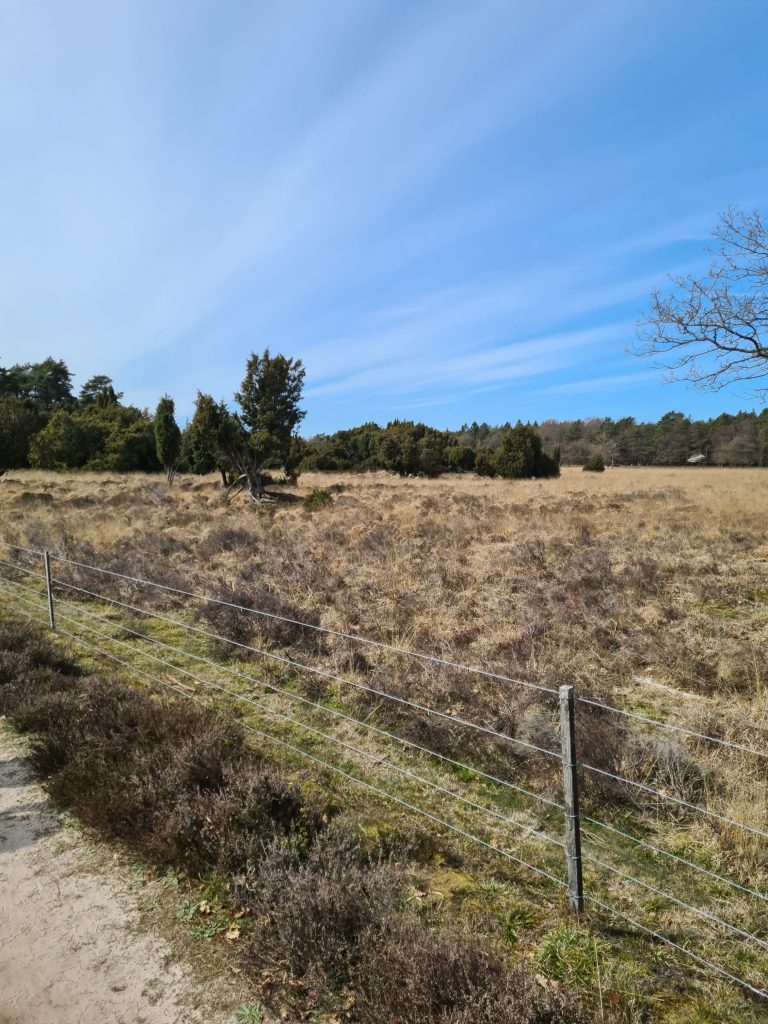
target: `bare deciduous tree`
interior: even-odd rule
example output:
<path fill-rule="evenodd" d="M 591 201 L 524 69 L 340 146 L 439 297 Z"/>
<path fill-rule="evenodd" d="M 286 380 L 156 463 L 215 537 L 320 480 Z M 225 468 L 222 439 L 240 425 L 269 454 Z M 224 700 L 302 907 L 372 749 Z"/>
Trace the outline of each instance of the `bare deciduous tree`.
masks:
<path fill-rule="evenodd" d="M 719 244 L 712 251 L 712 261 L 706 273 L 700 276 L 688 275 L 670 276 L 674 290 L 653 292 L 650 309 L 638 324 L 638 343 L 632 348 L 636 354 L 659 356 L 670 380 L 685 380 L 700 388 L 718 390 L 737 382 L 762 380 L 768 376 L 768 227 L 757 210 L 750 213 L 733 207 L 723 214 L 714 235 Z M 754 392 L 764 398 L 768 393 L 768 385 L 759 385 Z"/>

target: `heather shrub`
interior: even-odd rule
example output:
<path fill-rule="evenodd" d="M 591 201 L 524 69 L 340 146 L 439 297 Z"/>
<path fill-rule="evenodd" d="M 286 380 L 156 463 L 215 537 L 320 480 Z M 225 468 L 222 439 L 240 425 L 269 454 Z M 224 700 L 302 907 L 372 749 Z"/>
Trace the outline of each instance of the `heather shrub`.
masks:
<path fill-rule="evenodd" d="M 329 507 L 333 504 L 333 497 L 329 489 L 319 488 L 315 488 L 304 498 L 303 503 L 304 508 L 308 511 L 314 511 Z"/>
<path fill-rule="evenodd" d="M 544 990 L 528 970 L 510 965 L 489 943 L 457 932 L 433 933 L 415 920 L 401 915 L 388 921 L 384 929 L 368 936 L 366 956 L 360 960 L 356 982 L 358 1019 L 366 1024 L 533 1024 L 583 1024 L 595 1018 L 587 1011 L 579 1008 L 563 993 L 554 988 Z"/>
<path fill-rule="evenodd" d="M 71 675 L 80 675 L 80 670 L 52 644 L 49 638 L 40 630 L 29 624 L 16 621 L 0 622 L 0 686 L 7 683 L 19 681 L 21 677 L 38 669 L 45 669 Z"/>
<path fill-rule="evenodd" d="M 56 703 L 68 701 L 67 693 L 79 685 L 79 670 L 55 648 L 40 630 L 19 622 L 0 623 L 0 713 L 8 716 L 23 730 L 38 730 L 47 728 L 57 717 Z"/>
<path fill-rule="evenodd" d="M 299 790 L 289 787 L 275 770 L 244 748 L 241 730 L 229 716 L 183 704 L 160 704 L 138 691 L 97 681 L 90 683 L 80 698 L 59 708 L 59 720 L 50 737 L 42 736 L 34 742 L 35 757 L 42 770 L 55 771 L 49 783 L 51 796 L 109 837 L 121 839 L 154 861 L 184 865 L 192 873 L 213 866 L 241 872 L 256 863 L 266 840 L 316 826 L 318 817 L 306 814 Z"/>
<path fill-rule="evenodd" d="M 707 790 L 712 788 L 714 780 L 708 777 L 701 765 L 691 758 L 678 738 L 664 734 L 646 736 L 634 735 L 629 739 L 626 752 L 626 763 L 630 777 L 690 802 L 698 802 L 704 798 Z"/>
<path fill-rule="evenodd" d="M 156 863 L 183 866 L 193 875 L 215 868 L 229 877 L 232 896 L 255 923 L 243 959 L 248 970 L 284 978 L 283 1002 L 289 992 L 303 1008 L 344 1006 L 347 1020 L 361 1024 L 492 1024 L 580 1024 L 591 1018 L 556 991 L 542 990 L 523 966 L 512 966 L 485 940 L 435 932 L 405 907 L 406 863 L 419 844 L 418 830 L 405 840 L 384 833 L 378 845 L 337 822 L 328 827 L 329 813 L 306 799 L 298 785 L 288 782 L 277 767 L 248 748 L 239 722 L 224 713 L 184 702 L 169 702 L 141 689 L 82 676 L 38 631 L 12 623 L 0 623 L 0 710 L 23 727 L 36 730 L 31 742 L 35 764 L 47 775 L 50 796 L 108 838 L 117 839 Z"/>
<path fill-rule="evenodd" d="M 197 543 L 196 552 L 198 559 L 207 562 L 219 555 L 228 552 L 237 552 L 240 557 L 249 556 L 258 545 L 258 537 L 255 533 L 241 526 L 218 525 L 213 528 Z"/>
<path fill-rule="evenodd" d="M 32 629 L 0 624 L 0 710 L 25 729 L 34 731 L 31 754 L 38 769 L 49 777 L 48 786 L 51 797 L 109 838 L 118 839 L 157 863 L 182 865 L 194 873 L 213 866 L 236 873 L 252 869 L 275 836 L 290 836 L 298 843 L 310 841 L 322 827 L 322 810 L 308 808 L 298 787 L 289 785 L 277 769 L 246 746 L 242 729 L 232 716 L 187 702 L 165 702 L 138 688 L 78 676 L 51 644 Z"/>
<path fill-rule="evenodd" d="M 258 874 L 247 882 L 247 890 L 237 895 L 260 926 L 254 931 L 247 955 L 247 962 L 259 970 L 287 968 L 295 979 L 301 979 L 304 997 L 314 991 L 318 1002 L 328 1001 L 331 994 L 349 983 L 366 951 L 367 938 L 393 913 L 398 897 L 398 872 L 386 862 L 366 862 L 359 847 L 346 834 L 333 832 L 319 840 L 304 860 L 292 844 L 276 844 L 261 864 Z"/>
<path fill-rule="evenodd" d="M 318 645 L 318 633 L 300 623 L 318 624 L 317 614 L 306 611 L 255 580 L 252 589 L 227 590 L 218 589 L 207 595 L 225 603 L 219 604 L 214 601 L 204 601 L 198 605 L 195 615 L 196 620 L 204 623 L 224 639 L 210 641 L 214 652 L 224 657 L 232 657 L 238 649 L 224 641 L 233 640 L 241 644 L 269 643 L 284 647 L 293 647 L 313 651 Z"/>
<path fill-rule="evenodd" d="M 367 857 L 344 831 L 326 833 L 304 860 L 286 843 L 277 844 L 262 864 L 258 875 L 238 896 L 258 923 L 247 951 L 247 963 L 259 971 L 289 971 L 297 1004 L 304 1009 L 329 1006 L 341 995 L 348 1007 L 348 1019 L 363 1024 L 584 1024 L 593 1019 L 590 1013 L 575 1006 L 568 996 L 554 989 L 545 992 L 524 967 L 511 965 L 488 941 L 456 932 L 436 933 L 406 908 L 401 896 L 403 870 L 383 859 Z"/>

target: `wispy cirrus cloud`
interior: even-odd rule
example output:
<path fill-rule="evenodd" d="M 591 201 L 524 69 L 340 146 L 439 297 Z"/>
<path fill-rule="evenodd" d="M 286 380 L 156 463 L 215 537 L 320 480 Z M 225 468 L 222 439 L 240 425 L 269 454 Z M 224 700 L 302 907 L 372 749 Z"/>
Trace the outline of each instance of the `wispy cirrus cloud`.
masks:
<path fill-rule="evenodd" d="M 666 270 L 692 265 L 717 211 L 742 197 L 765 198 L 766 143 L 761 133 L 742 129 L 760 117 L 768 92 L 760 67 L 759 33 L 746 33 L 742 13 L 700 12 L 694 48 L 687 16 L 667 10 L 662 34 L 653 9 L 642 2 L 516 5 L 497 0 L 476 4 L 437 0 L 416 3 L 231 4 L 216 10 L 199 0 L 108 6 L 85 0 L 59 5 L 8 0 L 0 12 L 0 127 L 7 145 L 0 168 L 0 321 L 4 361 L 64 355 L 78 375 L 111 372 L 130 400 L 148 404 L 169 389 L 186 412 L 199 385 L 226 397 L 236 389 L 248 351 L 267 345 L 304 359 L 308 369 L 309 430 L 333 426 L 334 417 L 388 416 L 388 406 L 444 409 L 445 417 L 473 418 L 473 396 L 484 393 L 483 415 L 505 415 L 508 401 L 535 416 L 532 385 L 547 377 L 567 408 L 576 408 L 585 392 L 567 389 L 572 381 L 632 375 L 623 349 L 634 318 Z M 728 38 L 741 57 L 725 77 L 719 71 Z"/>
<path fill-rule="evenodd" d="M 538 389 L 538 394 L 545 395 L 577 395 L 590 394 L 617 389 L 626 389 L 636 387 L 648 382 L 658 380 L 658 371 L 645 371 L 638 369 L 636 373 L 610 375 L 574 380 L 563 384 L 553 385 Z"/>

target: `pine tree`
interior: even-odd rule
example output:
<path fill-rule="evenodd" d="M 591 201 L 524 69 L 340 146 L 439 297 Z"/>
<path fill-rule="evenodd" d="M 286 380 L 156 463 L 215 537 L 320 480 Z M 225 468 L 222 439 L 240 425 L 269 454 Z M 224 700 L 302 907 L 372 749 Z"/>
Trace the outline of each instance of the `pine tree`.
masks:
<path fill-rule="evenodd" d="M 290 474 L 294 472 L 291 457 L 291 448 L 296 430 L 306 413 L 299 408 L 305 374 L 301 361 L 288 358 L 282 355 L 271 356 L 269 350 L 265 349 L 262 356 L 252 353 L 247 362 L 245 376 L 235 399 L 240 407 L 240 415 L 228 415 L 221 428 L 222 449 L 239 472 L 238 485 L 246 488 L 253 501 L 260 501 L 264 496 L 262 478 L 264 470 L 269 466 L 281 466 Z"/>
<path fill-rule="evenodd" d="M 117 403 L 124 397 L 122 392 L 115 392 L 111 378 L 102 374 L 91 377 L 82 387 L 79 396 L 79 404 L 84 407 L 98 401 L 107 404 Z"/>

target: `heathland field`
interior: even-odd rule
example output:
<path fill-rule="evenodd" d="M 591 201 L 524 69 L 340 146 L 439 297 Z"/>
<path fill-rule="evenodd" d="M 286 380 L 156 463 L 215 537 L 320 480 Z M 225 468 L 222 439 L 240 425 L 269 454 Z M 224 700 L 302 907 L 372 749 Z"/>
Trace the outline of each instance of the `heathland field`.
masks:
<path fill-rule="evenodd" d="M 345 904 L 350 934 L 337 934 L 336 960 L 325 962 L 329 936 L 319 938 L 295 906 L 281 918 L 274 895 L 284 863 L 237 862 L 246 921 L 239 949 L 257 984 L 280 975 L 304 1005 L 353 1020 L 502 1021 L 610 1020 L 683 1022 L 768 1020 L 768 928 L 768 471 L 622 468 L 595 475 L 568 468 L 558 480 L 507 482 L 465 475 L 426 481 L 382 474 L 305 474 L 296 487 L 270 486 L 273 502 L 226 501 L 215 477 L 178 476 L 172 488 L 155 476 L 15 471 L 0 483 L 0 540 L 0 598 L 3 619 L 48 618 L 40 550 L 50 551 L 59 651 L 112 684 L 173 695 L 162 707 L 188 706 L 188 696 L 238 713 L 243 736 L 271 762 L 329 832 L 336 821 L 375 858 L 381 918 Z M 390 930 L 408 950 L 419 926 L 460 961 L 469 942 L 498 1008 L 443 1017 L 431 1004 L 388 1005 L 376 973 L 412 970 L 379 938 Z M 586 906 L 579 918 L 569 915 L 566 891 L 557 688 L 575 686 Z M 58 797 L 91 824 L 165 866 L 186 856 L 177 835 L 158 843 L 93 808 L 71 778 Z M 527 1018 L 499 1011 L 509 994 L 498 979 L 503 966 L 548 1005 Z M 421 993 L 443 984 L 425 952 L 422 972 L 405 983 Z M 372 934 L 379 936 L 366 975 L 348 949 Z M 326 838 L 304 860 L 349 857 Z M 201 860 L 226 876 L 224 845 Z M 6 698 L 5 714 L 23 718 L 18 698 Z"/>

